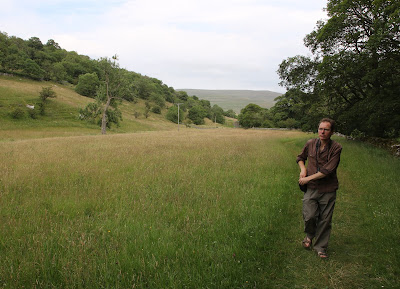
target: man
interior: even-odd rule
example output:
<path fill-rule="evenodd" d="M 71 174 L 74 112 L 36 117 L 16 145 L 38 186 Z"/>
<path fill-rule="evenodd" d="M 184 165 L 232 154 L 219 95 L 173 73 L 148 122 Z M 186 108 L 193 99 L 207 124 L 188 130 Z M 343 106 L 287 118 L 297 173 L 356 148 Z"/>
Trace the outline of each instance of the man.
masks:
<path fill-rule="evenodd" d="M 336 171 L 340 161 L 340 155 L 342 150 L 342 146 L 331 138 L 335 129 L 335 123 L 333 119 L 325 118 L 319 122 L 318 132 L 319 138 L 308 140 L 302 151 L 297 158 L 297 162 L 300 168 L 299 185 L 307 185 L 307 189 L 304 194 L 303 203 L 303 216 L 305 228 L 304 231 L 306 235 L 302 243 L 303 247 L 307 249 L 311 249 L 314 238 L 315 239 L 313 249 L 317 252 L 319 257 L 324 259 L 328 257 L 327 252 L 328 243 L 331 231 L 331 226 L 332 218 L 336 197 L 336 191 L 338 188 L 338 181 Z M 307 168 L 304 165 L 308 159 Z"/>

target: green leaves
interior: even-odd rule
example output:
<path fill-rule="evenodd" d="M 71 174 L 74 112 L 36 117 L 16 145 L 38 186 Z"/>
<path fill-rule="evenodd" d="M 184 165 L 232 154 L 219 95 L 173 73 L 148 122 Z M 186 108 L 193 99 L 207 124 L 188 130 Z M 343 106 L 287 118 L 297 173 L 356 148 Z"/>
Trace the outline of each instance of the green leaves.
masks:
<path fill-rule="evenodd" d="M 327 10 L 329 18 L 326 22 L 318 21 L 316 29 L 305 37 L 305 45 L 313 52 L 313 57 L 295 56 L 283 61 L 279 67 L 278 73 L 281 79 L 280 85 L 289 89 L 296 89 L 311 96 L 301 100 L 304 108 L 311 107 L 313 113 L 324 112 L 329 116 L 337 119 L 341 133 L 350 134 L 355 127 L 367 135 L 384 137 L 386 129 L 393 135 L 400 136 L 400 123 L 397 118 L 400 113 L 400 107 L 398 99 L 398 89 L 400 85 L 400 2 L 396 1 L 366 0 L 355 1 L 339 0 L 329 0 L 327 6 Z M 301 121 L 302 125 L 316 126 L 309 120 L 296 115 L 296 119 Z M 396 118 L 396 122 L 391 121 Z"/>

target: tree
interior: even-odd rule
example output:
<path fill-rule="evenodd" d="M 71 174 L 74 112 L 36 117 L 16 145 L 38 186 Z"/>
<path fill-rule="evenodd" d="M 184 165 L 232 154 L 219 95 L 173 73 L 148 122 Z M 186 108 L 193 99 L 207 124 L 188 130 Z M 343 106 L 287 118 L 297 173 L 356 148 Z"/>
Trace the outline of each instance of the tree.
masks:
<path fill-rule="evenodd" d="M 47 102 L 48 98 L 54 98 L 57 96 L 55 92 L 53 90 L 51 86 L 47 87 L 42 87 L 42 91 L 39 94 L 40 101 L 38 105 L 39 105 L 40 114 L 43 115 L 45 115 L 46 102 Z"/>
<path fill-rule="evenodd" d="M 199 125 L 203 124 L 205 123 L 204 118 L 207 117 L 207 112 L 202 105 L 195 105 L 195 106 L 188 110 L 188 118 L 193 121 L 194 124 Z"/>
<path fill-rule="evenodd" d="M 307 98 L 300 100 L 309 108 L 311 113 L 319 112 L 337 119 L 340 131 L 347 134 L 356 129 L 368 135 L 385 137 L 390 133 L 399 136 L 400 122 L 400 103 L 397 90 L 400 86 L 400 29 L 400 1 L 366 0 L 353 1 L 341 0 L 328 0 L 327 9 L 329 19 L 325 22 L 321 21 L 317 23 L 317 28 L 305 37 L 305 45 L 313 52 L 313 57 L 296 56 L 283 61 L 280 66 L 278 72 L 282 81 L 281 85 L 289 89 L 296 89 L 306 94 Z"/>
<path fill-rule="evenodd" d="M 222 108 L 217 105 L 214 105 L 211 109 L 211 114 L 212 120 L 218 122 L 216 123 L 224 124 L 225 122 L 224 112 Z"/>
<path fill-rule="evenodd" d="M 101 121 L 102 107 L 101 101 L 97 100 L 96 102 L 90 103 L 83 109 L 80 109 L 80 119 L 84 119 L 94 124 L 99 123 L 100 125 Z"/>
<path fill-rule="evenodd" d="M 128 78 L 122 76 L 124 75 L 123 70 L 120 69 L 117 60 L 117 56 L 113 56 L 111 59 L 107 58 L 101 58 L 98 60 L 98 64 L 100 76 L 100 84 L 96 91 L 96 104 L 88 104 L 85 109 L 81 110 L 81 118 L 84 119 L 95 120 L 99 115 L 101 110 L 101 118 L 99 121 L 101 128 L 101 133 L 106 135 L 106 129 L 111 127 L 111 123 L 118 125 L 120 120 L 122 120 L 122 115 L 117 105 L 122 101 L 124 94 L 129 86 Z"/>
<path fill-rule="evenodd" d="M 39 94 L 40 98 L 42 102 L 46 102 L 48 98 L 55 98 L 57 96 L 56 93 L 57 92 L 54 92 L 52 87 L 50 86 L 48 87 L 42 87 L 42 89 L 40 93 Z"/>
<path fill-rule="evenodd" d="M 241 110 L 241 112 L 238 117 L 239 123 L 242 127 L 246 128 L 257 127 L 261 127 L 261 126 L 263 122 L 263 114 L 262 116 L 263 108 L 255 104 L 248 104 L 246 107 Z"/>
<path fill-rule="evenodd" d="M 112 124 L 110 123 L 118 123 L 118 120 L 121 119 L 121 115 L 118 109 L 118 104 L 121 100 L 123 95 L 123 87 L 127 84 L 122 76 L 122 73 L 117 62 L 118 59 L 116 55 L 111 59 L 105 58 L 101 58 L 99 62 L 100 71 L 102 78 L 102 85 L 100 85 L 97 91 L 97 96 L 100 101 L 104 104 L 103 108 L 101 124 L 101 130 L 102 134 L 106 134 L 106 128 Z"/>
<path fill-rule="evenodd" d="M 233 118 L 237 118 L 237 116 L 236 112 L 231 109 L 230 109 L 225 112 L 224 113 L 225 116 L 228 117 Z"/>
<path fill-rule="evenodd" d="M 174 105 L 168 109 L 166 116 L 167 119 L 175 123 L 178 123 L 178 106 Z M 181 119 L 180 122 L 184 117 L 184 113 L 182 109 L 180 107 L 179 109 L 179 118 Z"/>
<path fill-rule="evenodd" d="M 78 83 L 75 89 L 76 92 L 84 96 L 93 97 L 95 97 L 97 89 L 100 83 L 98 76 L 96 73 L 87 73 L 82 75 L 81 76 L 80 74 Z"/>
<path fill-rule="evenodd" d="M 35 79 L 39 80 L 43 78 L 44 74 L 44 72 L 36 62 L 31 59 L 27 58 L 24 63 L 23 66 L 23 72 L 28 76 L 34 79 Z"/>

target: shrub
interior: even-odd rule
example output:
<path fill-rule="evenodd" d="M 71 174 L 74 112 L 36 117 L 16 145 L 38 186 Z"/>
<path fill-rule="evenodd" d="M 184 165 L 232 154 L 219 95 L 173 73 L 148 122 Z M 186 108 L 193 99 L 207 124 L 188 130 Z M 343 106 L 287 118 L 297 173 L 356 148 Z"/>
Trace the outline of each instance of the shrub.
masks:
<path fill-rule="evenodd" d="M 361 139 L 365 138 L 366 134 L 365 136 L 365 133 L 357 129 L 354 129 L 351 134 L 350 137 L 354 139 Z"/>
<path fill-rule="evenodd" d="M 37 119 L 38 114 L 37 111 L 38 110 L 33 109 L 29 109 L 28 112 L 29 116 L 33 119 Z"/>
<path fill-rule="evenodd" d="M 99 79 L 96 73 L 87 73 L 82 75 L 81 76 L 80 74 L 78 83 L 75 89 L 76 92 L 84 96 L 93 97 L 95 97 L 96 93 L 96 91 L 100 83 Z"/>
<path fill-rule="evenodd" d="M 157 105 L 155 106 L 150 110 L 154 113 L 157 114 L 161 114 L 161 110 L 160 106 Z"/>
<path fill-rule="evenodd" d="M 20 119 L 24 118 L 25 114 L 25 110 L 20 107 L 18 107 L 14 109 L 11 113 L 12 118 L 16 119 Z"/>

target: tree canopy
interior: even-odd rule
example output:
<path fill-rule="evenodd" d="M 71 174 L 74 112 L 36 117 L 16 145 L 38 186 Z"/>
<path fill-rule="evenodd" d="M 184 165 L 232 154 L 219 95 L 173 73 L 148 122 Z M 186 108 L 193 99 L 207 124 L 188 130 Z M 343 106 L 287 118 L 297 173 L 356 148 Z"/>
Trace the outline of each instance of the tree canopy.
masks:
<path fill-rule="evenodd" d="M 312 57 L 300 56 L 289 57 L 280 64 L 278 71 L 281 80 L 280 84 L 288 89 L 287 93 L 278 99 L 274 109 L 276 113 L 280 113 L 283 120 L 295 118 L 304 129 L 316 127 L 316 123 L 321 116 L 329 116 L 338 120 L 338 128 L 342 133 L 351 134 L 353 130 L 361 131 L 366 135 L 384 137 L 399 137 L 400 122 L 400 1 L 368 0 L 351 1 L 347 0 L 329 0 L 327 4 L 328 20 L 318 22 L 316 29 L 305 37 L 304 43 L 312 52 Z"/>

